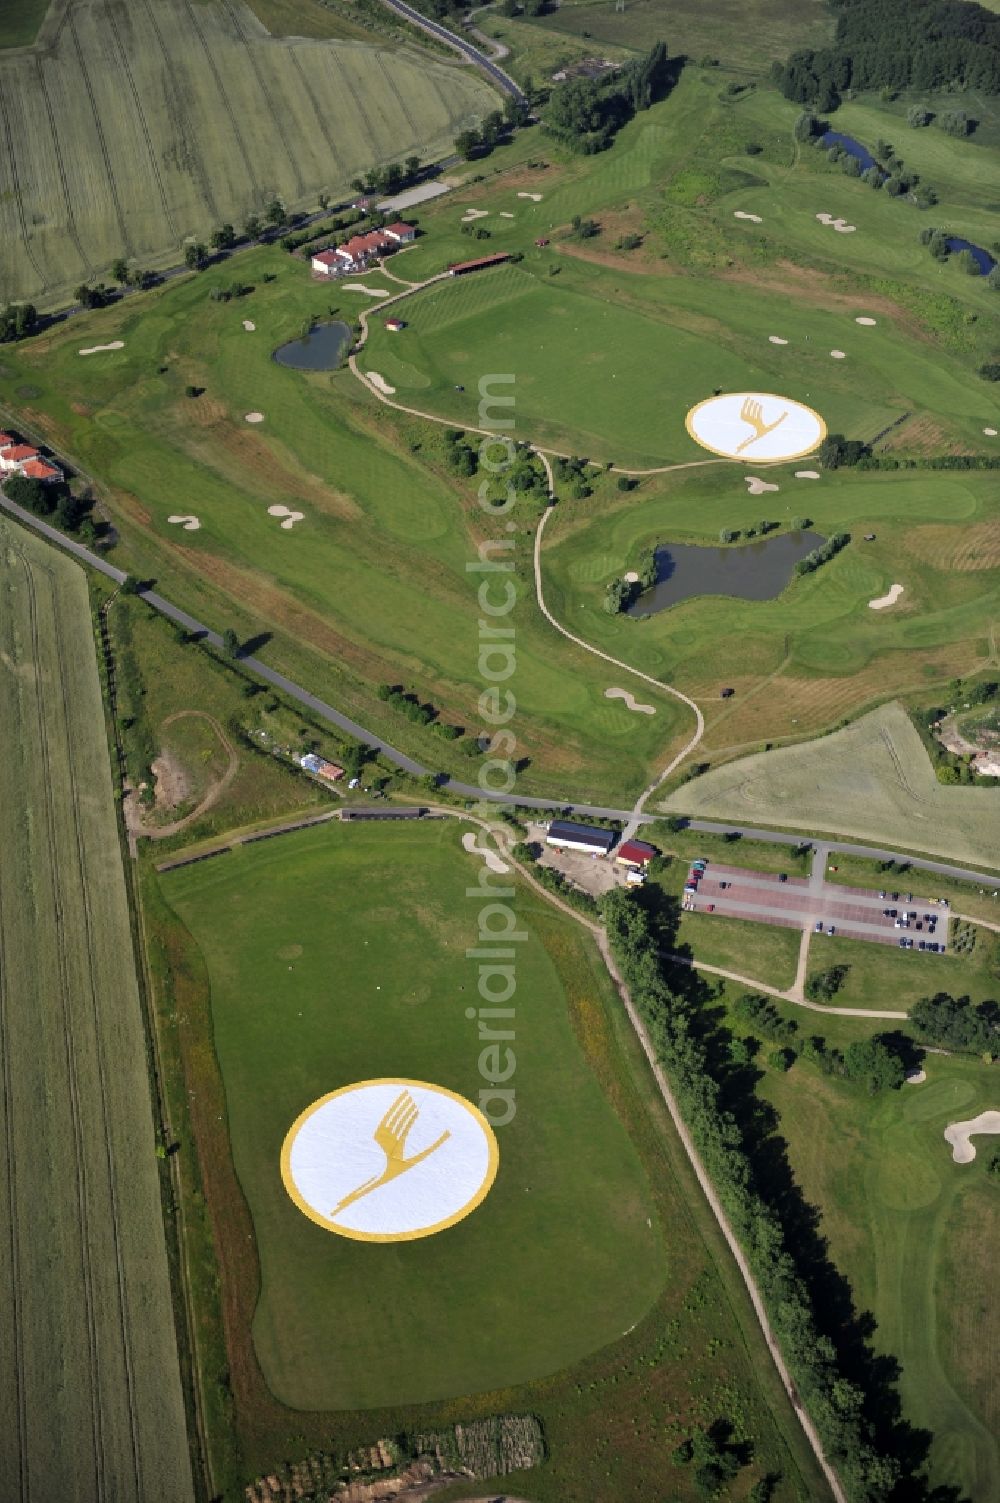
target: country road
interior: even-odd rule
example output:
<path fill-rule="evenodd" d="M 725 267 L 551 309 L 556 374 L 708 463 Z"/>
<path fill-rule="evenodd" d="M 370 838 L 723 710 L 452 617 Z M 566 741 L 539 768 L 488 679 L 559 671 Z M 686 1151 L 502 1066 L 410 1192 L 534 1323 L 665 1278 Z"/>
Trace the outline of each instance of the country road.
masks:
<path fill-rule="evenodd" d="M 439 23 L 430 19 L 401 0 L 383 0 L 383 3 L 413 24 L 461 53 L 484 72 L 503 92 L 522 103 L 527 103 L 526 97 L 512 78 L 493 61 L 471 43 Z"/>
<path fill-rule="evenodd" d="M 348 717 L 317 696 L 253 656 L 240 659 L 244 666 L 342 731 L 383 755 L 388 762 L 414 777 L 426 775 L 429 769 Z M 495 792 L 448 777 L 441 784 L 450 793 L 476 800 L 549 812 L 596 816 L 627 822 L 636 817 L 633 809 L 579 803 L 570 798 L 558 800 Z M 0 506 L 12 516 L 85 564 L 121 584 L 128 574 L 10 500 L 0 489 Z M 140 597 L 156 610 L 197 637 L 221 649 L 222 636 L 151 589 L 139 591 Z M 687 825 L 698 832 L 722 834 L 734 832 L 747 839 L 792 846 L 802 844 L 805 836 L 693 819 Z M 991 880 L 988 874 L 933 860 L 905 855 L 912 868 L 979 884 Z M 899 851 L 826 840 L 822 842 L 832 852 L 880 860 L 900 860 Z M 653 823 L 658 816 L 641 812 L 636 822 Z"/>

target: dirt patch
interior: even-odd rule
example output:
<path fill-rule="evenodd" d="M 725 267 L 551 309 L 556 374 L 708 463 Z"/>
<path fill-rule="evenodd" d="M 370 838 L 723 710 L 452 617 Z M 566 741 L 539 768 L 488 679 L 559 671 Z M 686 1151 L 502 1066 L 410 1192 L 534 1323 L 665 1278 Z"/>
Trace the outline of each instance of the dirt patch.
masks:
<path fill-rule="evenodd" d="M 191 784 L 187 771 L 170 749 L 164 748 L 150 764 L 155 783 L 154 808 L 158 814 L 170 813 L 186 803 L 191 794 Z"/>
<path fill-rule="evenodd" d="M 547 831 L 541 824 L 528 824 L 528 840 L 538 844 L 540 851 L 538 865 L 560 872 L 574 887 L 596 898 L 616 886 L 624 885 L 624 869 L 616 868 L 613 860 L 607 857 L 594 857 L 584 852 L 564 850 L 559 851 L 545 844 Z"/>

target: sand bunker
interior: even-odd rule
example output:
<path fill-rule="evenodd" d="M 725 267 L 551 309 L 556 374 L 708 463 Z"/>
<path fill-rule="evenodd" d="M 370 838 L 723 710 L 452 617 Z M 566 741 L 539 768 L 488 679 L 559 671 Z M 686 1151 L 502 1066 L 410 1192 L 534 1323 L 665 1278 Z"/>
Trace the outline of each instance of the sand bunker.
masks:
<path fill-rule="evenodd" d="M 656 713 L 655 707 L 638 702 L 630 692 L 620 687 L 610 687 L 605 692 L 604 697 L 608 699 L 621 699 L 629 710 L 635 713 L 651 715 Z"/>
<path fill-rule="evenodd" d="M 820 473 L 812 470 L 801 470 L 794 472 L 796 478 L 801 478 L 815 480 L 821 478 Z"/>
<path fill-rule="evenodd" d="M 507 874 L 511 868 L 491 849 L 478 846 L 476 842 L 477 838 L 473 832 L 468 832 L 462 835 L 462 845 L 466 851 L 481 857 L 490 871 L 500 874 Z"/>
<path fill-rule="evenodd" d="M 258 411 L 254 411 L 245 415 L 245 420 L 247 423 L 256 424 L 262 422 L 264 419 L 264 414 Z"/>
<path fill-rule="evenodd" d="M 773 345 L 784 346 L 788 344 L 788 340 L 775 335 L 768 336 L 769 340 Z"/>
<path fill-rule="evenodd" d="M 831 227 L 840 233 L 850 233 L 856 231 L 856 226 L 847 224 L 842 218 L 835 218 L 827 213 L 818 213 L 815 217 L 821 223 Z"/>
<path fill-rule="evenodd" d="M 888 593 L 869 602 L 869 608 L 876 610 L 881 610 L 893 605 L 897 601 L 904 591 L 904 585 L 896 583 L 892 585 Z"/>
<path fill-rule="evenodd" d="M 304 514 L 290 509 L 282 504 L 276 504 L 268 507 L 268 515 L 283 518 L 280 525 L 283 530 L 290 530 L 298 522 L 304 519 Z"/>
<path fill-rule="evenodd" d="M 985 436 L 993 437 L 997 436 L 998 430 L 992 427 L 986 427 L 982 430 Z"/>
<path fill-rule="evenodd" d="M 758 224 L 762 223 L 763 221 L 761 216 L 743 211 L 734 211 L 734 215 L 737 219 L 749 221 Z"/>
<path fill-rule="evenodd" d="M 627 571 L 622 578 L 628 583 L 639 583 L 639 575 L 637 571 Z"/>
<path fill-rule="evenodd" d="M 520 191 L 517 194 L 518 197 L 524 199 L 529 199 L 535 202 L 542 202 L 542 194 Z"/>
<path fill-rule="evenodd" d="M 469 222 L 488 216 L 490 211 L 480 209 L 470 208 L 465 211 L 462 217 L 462 223 Z"/>
<path fill-rule="evenodd" d="M 777 492 L 780 488 L 773 483 L 769 483 L 758 477 L 752 476 L 744 476 L 748 489 L 750 495 L 760 495 L 769 492 Z"/>
<path fill-rule="evenodd" d="M 926 1081 L 926 1072 L 922 1069 L 914 1069 L 906 1073 L 905 1079 L 905 1083 L 909 1085 L 918 1085 Z"/>
<path fill-rule="evenodd" d="M 367 379 L 373 387 L 384 395 L 390 396 L 395 394 L 396 388 L 389 384 L 386 380 L 379 372 L 367 372 Z"/>
<path fill-rule="evenodd" d="M 201 525 L 199 518 L 194 515 L 184 515 L 172 514 L 167 517 L 168 523 L 182 526 L 184 530 L 198 530 Z"/>
<path fill-rule="evenodd" d="M 256 330 L 256 326 L 254 322 L 248 319 L 244 319 L 241 324 L 246 332 L 253 332 Z"/>
<path fill-rule="evenodd" d="M 969 1140 L 973 1135 L 984 1134 L 1000 1134 L 1000 1111 L 985 1111 L 975 1118 L 961 1122 L 951 1123 L 944 1131 L 944 1137 L 953 1149 L 952 1157 L 955 1162 L 962 1164 L 972 1162 L 976 1156 L 976 1150 Z"/>
<path fill-rule="evenodd" d="M 500 211 L 499 217 L 502 217 L 510 219 L 514 219 L 515 217 L 513 213 L 505 211 Z"/>
<path fill-rule="evenodd" d="M 860 316 L 855 319 L 856 323 L 862 326 L 873 327 L 877 325 L 877 320 L 873 318 L 865 316 Z"/>
<path fill-rule="evenodd" d="M 838 359 L 838 360 L 846 358 L 845 352 L 836 349 L 830 351 L 831 358 Z"/>
<path fill-rule="evenodd" d="M 124 341 L 120 340 L 116 340 L 108 343 L 80 349 L 78 353 L 85 356 L 95 353 L 107 351 L 115 351 L 124 347 Z"/>
<path fill-rule="evenodd" d="M 373 287 L 360 283 L 354 283 L 346 282 L 341 284 L 341 291 L 356 292 L 377 297 L 391 296 L 391 289 Z"/>

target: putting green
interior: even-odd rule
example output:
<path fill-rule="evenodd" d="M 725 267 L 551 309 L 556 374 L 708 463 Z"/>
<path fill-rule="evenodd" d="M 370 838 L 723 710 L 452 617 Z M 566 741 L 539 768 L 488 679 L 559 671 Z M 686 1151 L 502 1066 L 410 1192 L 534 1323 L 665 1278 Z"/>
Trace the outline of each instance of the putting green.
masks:
<path fill-rule="evenodd" d="M 608 1002 L 608 981 L 575 927 L 520 889 L 512 904 L 519 940 L 511 1024 L 476 1020 L 480 962 L 465 952 L 476 947 L 482 900 L 464 895 L 478 880 L 482 862 L 462 849 L 460 825 L 449 821 L 421 826 L 328 826 L 250 848 L 164 876 L 162 890 L 201 948 L 208 971 L 216 1047 L 226 1090 L 234 1162 L 251 1210 L 262 1269 L 253 1335 L 265 1380 L 281 1403 L 308 1410 L 401 1406 L 507 1386 L 555 1372 L 623 1334 L 649 1311 L 664 1280 L 663 1242 L 645 1173 L 625 1129 L 599 1086 L 576 1030 L 583 1010 Z M 496 1124 L 500 1166 L 491 1190 L 465 1218 L 430 1237 L 381 1244 L 338 1237 L 303 1213 L 284 1190 L 279 1161 L 288 1130 L 311 1104 L 342 1087 L 382 1077 L 432 1083 L 482 1107 Z M 516 1116 L 499 1126 L 498 1102 L 484 1103 L 482 1070 L 503 1075 L 513 1050 Z M 516 1038 L 490 1046 L 486 1029 L 510 1026 Z M 395 1183 L 417 1187 L 421 1166 Z M 352 1209 L 377 1205 L 374 1194 Z M 484 926 L 502 927 L 496 913 Z"/>

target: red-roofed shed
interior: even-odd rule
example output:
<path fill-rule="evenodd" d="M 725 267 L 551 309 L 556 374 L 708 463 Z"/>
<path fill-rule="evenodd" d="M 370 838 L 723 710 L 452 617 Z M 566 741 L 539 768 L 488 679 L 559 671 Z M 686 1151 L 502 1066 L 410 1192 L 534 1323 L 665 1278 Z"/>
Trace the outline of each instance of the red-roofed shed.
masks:
<path fill-rule="evenodd" d="M 656 848 L 644 842 L 631 840 L 623 843 L 614 854 L 616 862 L 631 865 L 646 865 L 658 854 Z"/>

